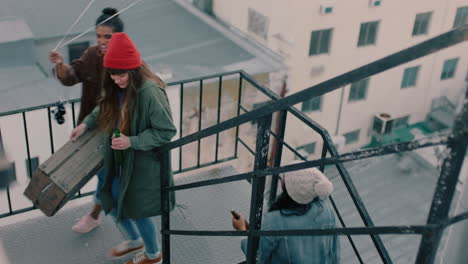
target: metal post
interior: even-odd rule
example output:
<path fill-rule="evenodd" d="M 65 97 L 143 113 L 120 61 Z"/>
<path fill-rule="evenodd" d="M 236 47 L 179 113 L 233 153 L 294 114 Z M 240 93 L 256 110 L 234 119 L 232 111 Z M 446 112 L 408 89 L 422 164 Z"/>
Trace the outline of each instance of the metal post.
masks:
<path fill-rule="evenodd" d="M 324 159 L 326 157 L 328 148 L 327 149 L 327 144 L 324 140 L 322 147 L 322 153 L 321 158 Z M 324 172 L 325 166 L 323 163 L 322 166 L 321 164 L 319 168 L 320 170 L 320 171 Z"/>
<path fill-rule="evenodd" d="M 258 120 L 257 136 L 256 141 L 256 150 L 254 168 L 254 172 L 267 168 L 269 147 L 270 131 L 272 116 L 269 115 Z M 252 188 L 250 210 L 250 215 L 249 219 L 250 223 L 250 230 L 260 230 L 263 210 L 264 193 L 265 185 L 265 177 L 254 177 L 252 179 Z M 256 263 L 256 258 L 259 245 L 260 237 L 249 234 L 248 238 L 247 253 L 247 263 L 252 264 Z"/>
<path fill-rule="evenodd" d="M 53 132 L 52 127 L 51 114 L 50 107 L 47 108 L 48 120 L 49 132 L 51 148 L 51 153 L 54 154 L 54 147 Z"/>
<path fill-rule="evenodd" d="M 240 114 L 240 110 L 242 94 L 243 75 L 240 72 L 239 87 L 238 93 L 237 112 L 237 116 L 241 115 Z M 239 125 L 236 126 L 235 140 L 235 144 L 234 157 L 236 157 L 237 159 L 238 149 L 238 141 L 239 129 Z"/>
<path fill-rule="evenodd" d="M 23 123 L 25 136 L 26 143 L 26 147 L 28 160 L 28 167 L 29 175 L 31 178 L 32 174 L 32 168 L 31 159 L 29 143 L 28 132 L 26 118 L 25 112 L 22 112 Z"/>
<path fill-rule="evenodd" d="M 164 176 L 168 174 L 167 171 L 170 167 L 169 165 L 170 161 L 168 152 L 162 152 L 160 155 L 161 160 L 160 173 L 160 178 L 161 212 L 162 210 L 161 219 L 162 246 L 161 250 L 163 259 L 163 263 L 170 264 L 170 234 L 168 233 L 170 230 L 170 207 L 169 192 L 167 189 L 169 186 L 169 178 Z"/>
<path fill-rule="evenodd" d="M 203 94 L 203 81 L 201 78 L 200 82 L 199 97 L 199 114 L 198 118 L 199 120 L 198 127 L 198 131 L 201 131 L 202 123 L 202 112 Z M 200 163 L 201 145 L 201 139 L 198 140 L 197 157 L 197 167 L 200 167 Z"/>
<path fill-rule="evenodd" d="M 76 126 L 76 122 L 75 109 L 75 102 L 72 102 L 71 105 L 72 114 L 73 128 L 77 127 Z"/>
<path fill-rule="evenodd" d="M 183 99 L 184 83 L 181 83 L 180 86 L 180 118 L 179 122 L 180 126 L 180 138 L 184 137 L 183 136 Z M 182 169 L 182 150 L 183 146 L 180 146 L 179 149 L 179 171 L 183 170 Z"/>
<path fill-rule="evenodd" d="M 447 219 L 453 197 L 461 168 L 464 160 L 468 145 L 468 89 L 465 95 L 465 102 L 462 111 L 457 117 L 454 124 L 451 135 L 447 144 L 448 154 L 447 158 L 443 162 L 441 173 L 437 184 L 427 222 L 427 224 L 438 224 Z M 436 256 L 437 251 L 443 232 L 443 227 L 435 229 L 433 233 L 423 235 L 417 256 L 416 263 L 427 264 L 433 263 Z"/>
<path fill-rule="evenodd" d="M 222 76 L 219 77 L 218 90 L 218 97 L 217 116 L 217 124 L 221 123 L 220 122 L 221 101 L 222 95 Z M 215 162 L 219 161 L 218 160 L 219 138 L 219 133 L 217 133 L 216 136 L 216 141 L 215 158 Z"/>
<path fill-rule="evenodd" d="M 276 132 L 277 136 L 274 143 L 272 153 L 273 162 L 272 167 L 276 167 L 281 166 L 282 153 L 283 149 L 283 144 L 285 132 L 287 115 L 287 110 L 282 110 L 279 114 L 278 124 Z M 271 180 L 270 192 L 269 203 L 270 205 L 274 202 L 276 198 L 279 178 L 279 174 L 273 174 Z"/>

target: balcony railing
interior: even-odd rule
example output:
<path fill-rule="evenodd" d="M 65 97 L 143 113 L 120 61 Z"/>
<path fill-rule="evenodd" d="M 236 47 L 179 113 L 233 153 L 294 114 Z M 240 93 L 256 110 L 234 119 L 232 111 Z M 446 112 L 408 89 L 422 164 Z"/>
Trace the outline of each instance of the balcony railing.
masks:
<path fill-rule="evenodd" d="M 256 110 L 248 112 L 167 144 L 157 150 L 165 165 L 169 163 L 168 151 L 255 120 L 258 124 L 255 151 L 250 150 L 255 156 L 253 171 L 216 179 L 206 180 L 198 182 L 173 186 L 169 186 L 168 179 L 161 179 L 162 215 L 162 253 L 164 263 L 170 263 L 170 235 L 208 236 L 248 236 L 247 263 L 256 263 L 256 259 L 260 236 L 347 235 L 361 263 L 363 262 L 349 235 L 370 235 L 383 263 L 393 263 L 379 235 L 384 234 L 421 234 L 422 239 L 415 263 L 433 263 L 444 229 L 450 225 L 468 218 L 468 213 L 449 218 L 448 212 L 468 144 L 468 101 L 466 100 L 462 111 L 456 120 L 451 134 L 385 146 L 381 148 L 359 151 L 340 155 L 333 144 L 328 132 L 291 106 L 311 98 L 322 95 L 352 83 L 464 41 L 468 39 L 468 26 L 463 26 L 388 56 L 284 98 L 279 98 L 244 72 L 240 72 L 242 80 L 246 80 L 272 97 L 274 101 Z M 445 159 L 435 192 L 427 222 L 425 226 L 375 226 L 349 174 L 342 164 L 345 162 L 396 153 L 445 143 L 449 151 L 449 156 Z M 323 171 L 324 165 L 335 165 L 366 227 L 346 228 L 331 198 L 333 204 L 343 228 L 261 231 L 261 224 L 266 177 L 272 175 L 272 190 L 276 190 L 278 174 L 313 167 L 320 167 Z M 169 192 L 223 183 L 249 179 L 252 185 L 250 211 L 250 231 L 200 231 L 174 230 L 170 228 L 169 201 Z M 275 152 L 274 165 L 269 168 L 267 164 L 271 132 L 272 115 L 276 112 L 280 113 L 279 129 L 274 136 L 278 138 L 277 143 L 280 149 L 284 146 L 282 138 L 284 130 L 286 111 L 290 112 L 315 130 L 321 135 L 324 142 L 321 159 L 287 166 L 279 166 L 282 155 L 281 151 Z M 165 171 L 169 167 L 162 165 L 160 175 L 165 175 Z M 331 157 L 326 157 L 328 152 Z"/>

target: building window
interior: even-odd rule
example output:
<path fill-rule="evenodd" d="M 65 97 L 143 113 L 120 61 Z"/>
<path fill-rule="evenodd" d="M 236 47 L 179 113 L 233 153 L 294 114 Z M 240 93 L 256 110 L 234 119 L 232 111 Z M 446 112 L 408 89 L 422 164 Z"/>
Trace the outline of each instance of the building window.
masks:
<path fill-rule="evenodd" d="M 409 122 L 409 120 L 410 116 L 408 115 L 406 116 L 394 119 L 393 126 L 395 128 L 405 127 L 408 126 Z"/>
<path fill-rule="evenodd" d="M 329 53 L 332 33 L 332 29 L 326 29 L 324 30 L 312 31 L 311 36 L 309 54 L 310 56 L 315 55 L 321 54 L 325 54 Z"/>
<path fill-rule="evenodd" d="M 376 39 L 379 23 L 379 21 L 373 21 L 371 22 L 361 23 L 359 36 L 358 45 L 358 46 L 362 46 L 371 45 L 376 43 Z"/>
<path fill-rule="evenodd" d="M 248 10 L 248 30 L 263 38 L 263 39 L 267 39 L 269 22 L 268 17 L 267 17 L 256 11 L 250 8 Z"/>
<path fill-rule="evenodd" d="M 34 171 L 38 168 L 39 164 L 39 158 L 37 157 L 32 157 L 31 160 L 31 173 L 34 173 Z M 30 178 L 32 177 L 32 174 L 30 174 L 29 168 L 29 164 L 28 159 L 25 160 L 26 164 L 26 169 L 27 173 Z"/>
<path fill-rule="evenodd" d="M 468 6 L 464 6 L 466 7 L 461 7 L 457 9 L 457 10 L 453 27 L 458 27 L 463 25 L 468 24 Z"/>
<path fill-rule="evenodd" d="M 69 61 L 71 62 L 76 59 L 79 59 L 87 48 L 91 45 L 90 44 L 88 41 L 84 42 L 76 43 L 68 45 L 69 57 Z"/>
<path fill-rule="evenodd" d="M 319 111 L 321 108 L 322 100 L 322 96 L 317 96 L 319 97 L 314 97 L 310 99 L 303 102 L 301 110 L 305 112 L 306 111 Z"/>
<path fill-rule="evenodd" d="M 310 155 L 314 153 L 315 153 L 316 146 L 316 142 L 311 143 L 307 144 L 298 147 L 296 148 L 297 152 L 305 158 L 306 158 Z"/>
<path fill-rule="evenodd" d="M 417 78 L 420 66 L 416 66 L 414 67 L 406 68 L 404 72 L 402 81 L 401 86 L 401 88 L 405 88 L 412 87 L 416 85 Z"/>
<path fill-rule="evenodd" d="M 357 142 L 359 139 L 359 135 L 360 131 L 359 129 L 357 130 L 346 133 L 343 135 L 345 138 L 345 144 L 349 144 Z"/>
<path fill-rule="evenodd" d="M 424 13 L 420 13 L 416 15 L 415 21 L 412 34 L 413 36 L 427 34 L 430 21 L 432 14 L 432 12 L 428 12 Z"/>
<path fill-rule="evenodd" d="M 441 75 L 441 80 L 449 79 L 454 77 L 456 71 L 458 60 L 458 58 L 453 58 L 455 59 L 450 59 L 445 61 L 443 67 Z"/>
<path fill-rule="evenodd" d="M 348 99 L 348 102 L 356 101 L 360 100 L 364 100 L 366 97 L 369 79 L 368 78 L 352 83 L 351 86 L 350 91 Z"/>

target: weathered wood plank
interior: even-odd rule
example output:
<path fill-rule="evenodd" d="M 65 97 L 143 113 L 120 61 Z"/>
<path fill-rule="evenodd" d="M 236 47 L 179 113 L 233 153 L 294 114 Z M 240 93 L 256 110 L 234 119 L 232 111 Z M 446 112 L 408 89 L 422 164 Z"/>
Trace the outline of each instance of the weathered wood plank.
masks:
<path fill-rule="evenodd" d="M 54 215 L 69 199 L 73 198 L 74 194 L 102 167 L 103 161 L 103 157 L 100 149 L 102 146 L 102 136 L 96 131 L 90 131 L 86 133 L 75 142 L 68 142 L 46 161 L 35 171 L 31 180 L 23 194 L 30 199 L 36 207 L 43 211 L 45 215 L 50 216 Z"/>
<path fill-rule="evenodd" d="M 52 181 L 58 185 L 60 189 L 66 193 L 70 192 L 73 188 L 78 183 L 98 166 L 102 163 L 103 158 L 100 149 L 102 139 L 97 135 L 81 146 L 79 151 L 75 153 L 69 161 L 64 163 L 58 168 L 54 172 L 50 177 Z"/>
<path fill-rule="evenodd" d="M 72 157 L 75 153 L 79 151 L 81 146 L 85 144 L 97 134 L 97 130 L 93 130 L 87 132 L 83 135 L 75 142 L 71 141 L 68 142 L 54 153 L 52 156 L 38 167 L 48 175 L 49 175 L 57 168 L 61 166 L 59 165 L 65 162 Z"/>

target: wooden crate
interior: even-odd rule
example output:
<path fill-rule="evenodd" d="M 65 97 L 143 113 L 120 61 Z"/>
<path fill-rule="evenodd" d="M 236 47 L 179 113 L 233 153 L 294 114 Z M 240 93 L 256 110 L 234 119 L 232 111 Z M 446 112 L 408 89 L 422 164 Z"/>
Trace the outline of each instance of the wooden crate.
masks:
<path fill-rule="evenodd" d="M 83 135 L 75 142 L 69 141 L 47 160 L 36 169 L 29 184 L 23 194 L 30 199 L 36 207 L 40 209 L 46 216 L 53 216 L 67 201 L 71 199 L 80 188 L 87 183 L 90 179 L 102 166 L 103 162 L 103 158 L 101 149 L 102 145 L 102 136 L 95 130 L 87 132 Z"/>

